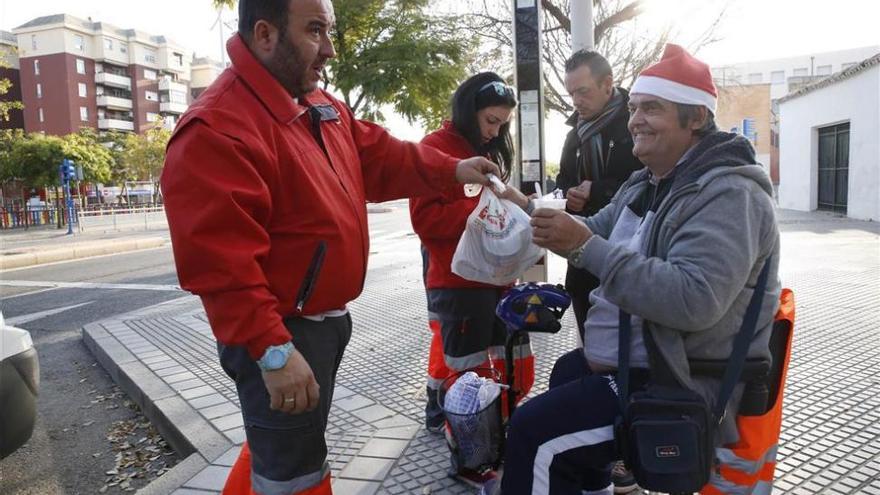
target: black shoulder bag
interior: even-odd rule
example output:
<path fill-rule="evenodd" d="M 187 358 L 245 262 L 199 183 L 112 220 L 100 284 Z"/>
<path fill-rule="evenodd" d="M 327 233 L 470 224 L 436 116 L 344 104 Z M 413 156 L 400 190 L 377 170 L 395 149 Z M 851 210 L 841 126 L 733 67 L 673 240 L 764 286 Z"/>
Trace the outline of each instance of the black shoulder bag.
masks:
<path fill-rule="evenodd" d="M 725 371 L 714 410 L 710 409 L 704 398 L 695 392 L 678 385 L 663 357 L 657 352 L 655 361 L 660 369 L 651 368 L 651 380 L 646 390 L 628 394 L 631 323 L 629 314 L 620 310 L 620 322 L 618 383 L 622 414 L 614 428 L 619 453 L 643 489 L 668 493 L 696 493 L 709 482 L 715 458 L 714 441 L 720 424 L 726 412 L 727 403 L 742 371 L 749 345 L 754 335 L 767 282 L 770 262 L 768 257 L 759 276 Z M 646 328 L 645 342 L 650 354 L 655 343 Z"/>

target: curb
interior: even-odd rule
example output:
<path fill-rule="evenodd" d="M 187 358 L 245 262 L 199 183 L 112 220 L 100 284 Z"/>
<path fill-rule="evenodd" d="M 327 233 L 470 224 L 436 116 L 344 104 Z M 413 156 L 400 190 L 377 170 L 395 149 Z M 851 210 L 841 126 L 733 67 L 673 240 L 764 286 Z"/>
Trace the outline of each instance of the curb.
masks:
<path fill-rule="evenodd" d="M 94 243 L 84 243 L 67 248 L 51 249 L 28 253 L 14 254 L 0 257 L 0 270 L 5 270 L 56 262 L 139 250 L 160 247 L 168 243 L 167 239 L 155 237 L 115 241 L 105 241 Z"/>
<path fill-rule="evenodd" d="M 82 335 L 84 344 L 113 380 L 139 407 L 144 414 L 183 460 L 163 475 L 142 488 L 137 492 L 152 495 L 167 495 L 179 488 L 182 484 L 234 446 L 225 436 L 218 431 L 172 389 L 160 379 L 132 353 L 105 329 L 99 321 L 82 327 Z"/>

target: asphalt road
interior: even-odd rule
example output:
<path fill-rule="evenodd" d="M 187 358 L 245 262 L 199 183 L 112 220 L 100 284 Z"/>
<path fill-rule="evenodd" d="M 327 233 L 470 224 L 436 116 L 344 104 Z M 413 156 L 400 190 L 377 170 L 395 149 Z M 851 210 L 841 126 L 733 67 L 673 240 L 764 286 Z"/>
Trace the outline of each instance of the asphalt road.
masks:
<path fill-rule="evenodd" d="M 177 282 L 170 249 L 166 247 L 137 252 L 0 272 L 0 306 L 7 321 L 30 332 L 40 358 L 41 376 L 37 425 L 30 441 L 15 453 L 0 462 L 0 494 L 95 494 L 114 481 L 113 471 L 118 469 L 121 459 L 133 450 L 121 447 L 135 446 L 143 438 L 151 438 L 148 423 L 95 360 L 82 342 L 80 328 L 87 323 L 182 296 L 182 292 L 173 289 Z M 148 469 L 173 465 L 178 459 L 164 449 L 144 472 L 145 476 L 106 488 L 103 493 L 126 493 L 124 486 L 135 488 L 145 485 L 156 474 Z"/>

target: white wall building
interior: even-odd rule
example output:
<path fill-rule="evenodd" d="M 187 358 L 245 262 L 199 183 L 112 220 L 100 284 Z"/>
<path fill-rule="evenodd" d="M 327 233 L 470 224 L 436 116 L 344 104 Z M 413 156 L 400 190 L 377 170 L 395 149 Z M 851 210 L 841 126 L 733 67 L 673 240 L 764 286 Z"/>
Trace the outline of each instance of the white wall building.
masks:
<path fill-rule="evenodd" d="M 712 67 L 713 78 L 717 86 L 760 84 L 771 83 L 771 100 L 781 98 L 802 83 L 818 77 L 826 77 L 836 72 L 843 71 L 880 52 L 880 45 L 849 49 L 759 61 L 738 63 Z"/>
<path fill-rule="evenodd" d="M 880 220 L 880 49 L 873 56 L 839 73 L 790 94 L 779 100 L 780 122 L 780 174 L 779 207 L 805 211 L 824 209 L 842 212 L 851 218 Z"/>

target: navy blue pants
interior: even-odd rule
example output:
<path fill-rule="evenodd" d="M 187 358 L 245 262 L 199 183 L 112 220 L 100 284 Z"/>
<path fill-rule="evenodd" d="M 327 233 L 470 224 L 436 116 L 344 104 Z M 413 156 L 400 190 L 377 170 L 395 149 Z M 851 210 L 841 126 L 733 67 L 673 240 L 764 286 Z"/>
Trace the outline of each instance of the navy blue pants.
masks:
<path fill-rule="evenodd" d="M 351 317 L 347 314 L 339 317 L 329 317 L 320 322 L 301 318 L 287 318 L 283 321 L 291 332 L 293 344 L 309 364 L 320 387 L 319 406 L 314 410 L 292 415 L 269 409 L 270 398 L 262 377 L 262 372 L 244 347 L 218 345 L 221 364 L 228 375 L 235 381 L 243 415 L 245 431 L 251 453 L 251 477 L 253 489 L 260 494 L 290 494 L 318 484 L 330 470 L 326 460 L 327 448 L 324 436 L 333 395 L 338 368 L 351 335 Z"/>
<path fill-rule="evenodd" d="M 508 433 L 502 489 L 503 495 L 533 494 L 574 495 L 606 489 L 610 484 L 610 467 L 616 459 L 613 428 L 615 419 L 620 413 L 615 379 L 610 375 L 597 375 L 590 372 L 581 349 L 577 349 L 558 358 L 551 375 L 548 391 L 526 402 L 515 411 Z M 644 383 L 644 378 L 632 376 L 633 388 L 640 388 Z"/>

